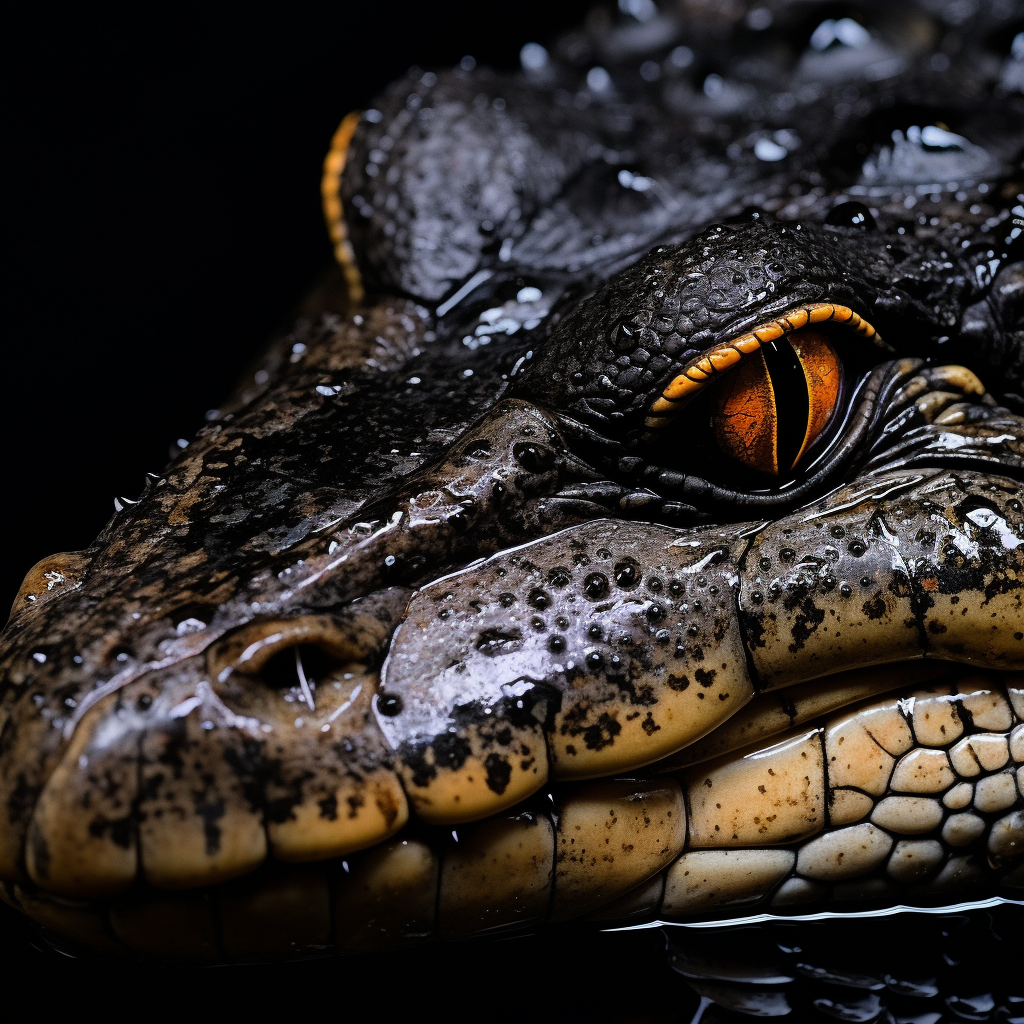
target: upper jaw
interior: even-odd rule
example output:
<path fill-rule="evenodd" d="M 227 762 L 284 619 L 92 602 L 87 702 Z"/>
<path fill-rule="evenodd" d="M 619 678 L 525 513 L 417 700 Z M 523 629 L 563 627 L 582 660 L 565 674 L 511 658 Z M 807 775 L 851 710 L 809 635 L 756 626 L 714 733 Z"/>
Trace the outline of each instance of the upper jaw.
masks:
<path fill-rule="evenodd" d="M 1021 663 L 1010 639 L 993 639 L 948 603 L 989 593 L 982 613 L 1008 624 L 1019 589 L 1019 539 L 1015 547 L 955 549 L 944 535 L 953 516 L 968 539 L 1000 515 L 1019 533 L 1011 481 L 933 472 L 871 475 L 779 522 L 681 531 L 646 523 L 598 520 L 510 549 L 414 592 L 389 587 L 331 610 L 269 604 L 199 652 L 95 688 L 60 728 L 53 720 L 54 692 L 37 708 L 29 691 L 13 711 L 16 727 L 0 775 L 6 789 L 26 789 L 25 819 L 11 824 L 0 868 L 6 877 L 28 876 L 45 888 L 75 896 L 120 892 L 140 876 L 160 887 L 202 886 L 251 870 L 267 858 L 287 861 L 338 856 L 391 836 L 412 815 L 431 823 L 459 822 L 515 804 L 550 778 L 586 778 L 634 768 L 690 743 L 751 697 L 756 687 L 778 687 L 826 673 L 856 656 L 870 663 L 917 656 L 966 657 L 1002 669 Z M 830 608 L 846 616 L 854 587 L 880 607 L 861 621 L 854 615 L 842 628 L 846 655 L 817 626 Z M 968 594 L 960 560 L 982 557 Z M 907 545 L 920 554 L 913 563 L 896 557 Z M 911 600 L 918 590 L 930 596 L 928 608 Z"/>

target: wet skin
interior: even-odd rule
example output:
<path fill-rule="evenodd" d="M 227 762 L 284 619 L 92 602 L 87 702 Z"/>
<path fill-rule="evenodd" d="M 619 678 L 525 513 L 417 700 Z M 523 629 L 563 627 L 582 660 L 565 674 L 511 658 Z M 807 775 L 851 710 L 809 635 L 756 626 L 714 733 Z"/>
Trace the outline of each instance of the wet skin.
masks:
<path fill-rule="evenodd" d="M 936 63 L 942 19 L 911 9 L 865 15 L 871 36 L 806 44 L 800 11 L 781 9 L 770 32 L 701 18 L 592 29 L 516 77 L 464 71 L 422 74 L 393 86 L 341 149 L 339 246 L 350 302 L 327 290 L 184 453 L 83 552 L 52 556 L 28 574 L 5 635 L 0 776 L 0 876 L 14 905 L 81 940 L 145 949 L 174 888 L 244 904 L 226 882 L 246 874 L 290 905 L 341 907 L 328 944 L 367 950 L 438 932 L 448 938 L 551 919 L 732 914 L 727 906 L 828 907 L 854 895 L 872 904 L 1010 892 L 1020 883 L 1021 608 L 1022 266 L 1019 261 L 1021 109 L 1010 56 L 997 60 L 998 19 L 971 26 L 951 67 Z M 765 352 L 771 380 L 772 437 L 722 449 L 737 421 L 722 393 Z M 791 356 L 803 343 L 830 354 L 836 396 L 811 437 L 811 370 Z M 602 863 L 576 855 L 574 833 L 615 837 L 623 852 Z M 50 894 L 86 901 L 75 922 L 51 910 Z M 187 935 L 179 955 L 206 941 L 198 924 Z M 276 875 L 270 864 L 325 863 Z M 771 450 L 774 473 L 746 455 Z"/>

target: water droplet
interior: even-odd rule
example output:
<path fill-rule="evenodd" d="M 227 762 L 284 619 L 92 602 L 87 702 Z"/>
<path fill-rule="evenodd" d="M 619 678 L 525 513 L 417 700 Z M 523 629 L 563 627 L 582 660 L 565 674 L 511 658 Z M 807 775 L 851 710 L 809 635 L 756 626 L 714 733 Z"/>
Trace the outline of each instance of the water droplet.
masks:
<path fill-rule="evenodd" d="M 588 71 L 586 78 L 588 88 L 593 92 L 598 93 L 605 93 L 611 89 L 611 77 L 606 69 L 599 66 L 595 66 Z"/>
<path fill-rule="evenodd" d="M 403 706 L 402 698 L 398 695 L 381 692 L 377 696 L 377 708 L 379 713 L 387 717 L 393 717 L 401 713 Z"/>
<path fill-rule="evenodd" d="M 524 70 L 531 72 L 538 72 L 544 69 L 548 63 L 549 58 L 547 50 L 541 45 L 535 42 L 528 42 L 520 49 L 520 62 Z"/>
<path fill-rule="evenodd" d="M 761 138 L 756 141 L 754 148 L 754 154 L 756 158 L 764 162 L 777 162 L 783 159 L 789 154 L 786 148 L 767 138 Z M 707 93 L 707 82 L 704 89 Z"/>
<path fill-rule="evenodd" d="M 640 581 L 640 574 L 638 569 L 635 565 L 625 562 L 621 562 L 615 565 L 614 574 L 615 583 L 621 588 L 626 589 L 636 586 Z"/>

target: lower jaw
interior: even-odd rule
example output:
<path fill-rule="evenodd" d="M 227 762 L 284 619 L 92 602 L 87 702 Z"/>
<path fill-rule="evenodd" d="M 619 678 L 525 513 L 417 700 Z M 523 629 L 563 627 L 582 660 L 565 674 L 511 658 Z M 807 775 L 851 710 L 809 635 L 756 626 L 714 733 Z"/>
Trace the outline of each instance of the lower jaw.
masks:
<path fill-rule="evenodd" d="M 327 952 L 374 952 L 431 939 L 453 940 L 533 930 L 574 920 L 605 928 L 655 921 L 702 923 L 826 912 L 845 914 L 907 906 L 934 907 L 995 898 L 1024 899 L 1024 785 L 1017 769 L 1024 758 L 1024 694 L 1019 677 L 958 671 L 924 688 L 902 688 L 797 725 L 788 732 L 686 767 L 655 765 L 628 778 L 559 785 L 500 815 L 453 829 L 409 826 L 388 842 L 351 856 L 304 865 L 267 864 L 248 876 L 205 889 L 169 893 L 141 885 L 114 899 L 83 902 L 4 882 L 0 896 L 49 932 L 76 948 L 99 953 L 211 962 L 284 958 Z"/>

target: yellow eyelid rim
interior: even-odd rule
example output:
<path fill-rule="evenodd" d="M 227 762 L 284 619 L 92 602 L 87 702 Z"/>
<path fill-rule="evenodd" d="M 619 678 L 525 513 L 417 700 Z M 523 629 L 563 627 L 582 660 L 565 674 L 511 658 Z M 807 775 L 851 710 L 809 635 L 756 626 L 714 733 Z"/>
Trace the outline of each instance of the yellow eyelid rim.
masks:
<path fill-rule="evenodd" d="M 847 306 L 824 302 L 806 304 L 788 311 L 734 339 L 717 346 L 683 369 L 664 389 L 661 396 L 651 404 L 645 422 L 644 441 L 653 441 L 659 430 L 668 424 L 696 394 L 721 373 L 735 365 L 743 356 L 758 351 L 761 346 L 808 325 L 829 321 L 843 326 L 860 336 L 882 345 L 881 337 L 871 324 Z"/>
<path fill-rule="evenodd" d="M 343 272 L 352 305 L 358 305 L 364 297 L 364 289 L 351 244 L 348 238 L 341 198 L 341 179 L 346 164 L 348 149 L 361 117 L 361 112 L 355 110 L 344 118 L 333 136 L 329 150 L 324 160 L 321 187 L 323 213 L 334 250 L 335 257 Z"/>

